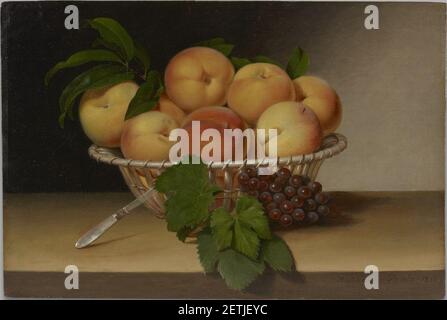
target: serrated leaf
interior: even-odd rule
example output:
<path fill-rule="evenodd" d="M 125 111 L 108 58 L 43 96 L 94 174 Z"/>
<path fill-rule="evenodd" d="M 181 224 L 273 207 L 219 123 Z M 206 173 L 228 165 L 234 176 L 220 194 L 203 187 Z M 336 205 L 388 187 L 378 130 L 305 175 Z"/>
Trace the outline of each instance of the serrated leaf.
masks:
<path fill-rule="evenodd" d="M 239 214 L 251 208 L 254 208 L 258 210 L 262 210 L 262 205 L 256 198 L 249 196 L 242 196 L 237 200 L 236 207 L 236 212 Z"/>
<path fill-rule="evenodd" d="M 125 121 L 140 114 L 149 111 L 154 108 L 157 104 L 159 99 L 159 90 L 161 86 L 161 79 L 159 73 L 155 71 L 151 71 L 148 75 L 146 81 L 139 88 L 130 103 L 125 116 Z"/>
<path fill-rule="evenodd" d="M 294 265 L 293 258 L 289 249 L 286 243 L 282 239 L 277 236 L 273 236 L 271 240 L 267 240 L 263 241 L 262 246 L 262 254 L 263 259 L 273 270 L 278 271 L 292 271 Z"/>
<path fill-rule="evenodd" d="M 126 55 L 126 60 L 129 61 L 134 57 L 135 51 L 133 40 L 127 32 L 120 23 L 113 19 L 104 17 L 100 17 L 88 21 L 91 27 L 99 32 L 100 36 L 106 41 L 114 44 L 120 48 Z"/>
<path fill-rule="evenodd" d="M 309 58 L 307 54 L 301 48 L 297 47 L 293 49 L 291 56 L 289 59 L 286 70 L 291 79 L 294 79 L 301 76 L 305 74 L 308 68 L 309 64 Z"/>
<path fill-rule="evenodd" d="M 230 60 L 236 70 L 240 69 L 245 66 L 253 62 L 246 58 L 233 57 L 235 56 L 231 57 L 230 56 Z"/>
<path fill-rule="evenodd" d="M 197 250 L 200 262 L 206 273 L 210 273 L 215 271 L 218 258 L 219 254 L 216 244 L 211 234 L 207 231 L 202 231 L 197 238 Z"/>
<path fill-rule="evenodd" d="M 45 85 L 47 85 L 52 77 L 59 71 L 66 68 L 70 68 L 82 65 L 91 62 L 115 62 L 120 63 L 121 61 L 119 57 L 114 53 L 110 51 L 106 50 L 98 49 L 93 49 L 91 50 L 85 50 L 77 52 L 72 55 L 67 59 L 58 63 L 51 68 L 47 73 L 45 77 Z"/>
<path fill-rule="evenodd" d="M 185 227 L 192 227 L 202 223 L 209 217 L 209 206 L 215 200 L 211 193 L 205 190 L 199 192 L 192 190 L 184 190 L 168 198 L 166 202 L 166 210 L 167 212 L 166 217 L 168 230 L 176 232 Z"/>
<path fill-rule="evenodd" d="M 215 38 L 199 42 L 195 45 L 200 46 L 202 46 L 211 48 L 216 50 L 228 57 L 231 53 L 234 47 L 234 45 L 226 42 L 225 39 L 218 37 L 219 38 Z"/>
<path fill-rule="evenodd" d="M 92 89 L 97 89 L 116 84 L 125 81 L 134 79 L 134 74 L 127 71 L 123 66 L 115 65 L 99 65 L 88 70 L 75 77 L 64 89 L 59 99 L 61 115 L 59 117 L 59 124 L 63 127 L 65 118 L 67 114 L 70 115 L 75 101 L 78 96 L 87 90 Z"/>
<path fill-rule="evenodd" d="M 181 163 L 167 169 L 157 178 L 155 186 L 158 191 L 166 194 L 168 198 L 166 202 L 167 213 L 166 218 L 169 231 L 178 231 L 184 227 L 190 226 L 191 227 L 196 226 L 209 218 L 209 208 L 214 201 L 214 194 L 216 187 L 209 183 L 207 166 L 202 163 L 198 164 L 185 164 Z"/>
<path fill-rule="evenodd" d="M 137 43 L 136 45 L 135 43 L 135 56 L 142 66 L 144 70 L 144 75 L 145 79 L 147 77 L 147 73 L 149 69 L 150 65 L 150 57 L 147 51 L 142 45 Z"/>
<path fill-rule="evenodd" d="M 185 241 L 188 236 L 192 231 L 193 229 L 190 227 L 185 227 L 177 231 L 176 235 L 178 239 L 182 242 L 186 242 Z"/>
<path fill-rule="evenodd" d="M 263 262 L 255 261 L 236 251 L 231 249 L 227 249 L 219 254 L 218 271 L 229 287 L 238 290 L 242 290 L 249 286 L 257 277 L 263 273 L 265 266 Z"/>
<path fill-rule="evenodd" d="M 257 55 L 259 56 L 256 56 L 251 59 L 253 62 L 262 63 L 268 63 L 276 65 L 280 67 L 282 67 L 280 63 L 275 60 L 270 58 L 266 56 L 261 55 Z"/>
<path fill-rule="evenodd" d="M 241 224 L 239 220 L 235 220 L 234 227 L 233 248 L 239 252 L 255 260 L 258 258 L 259 251 L 260 247 L 260 241 L 256 233 L 250 229 Z"/>
<path fill-rule="evenodd" d="M 269 223 L 267 218 L 263 210 L 253 207 L 245 210 L 238 214 L 238 221 L 244 226 L 253 230 L 257 235 L 261 239 L 270 239 L 271 235 Z"/>
<path fill-rule="evenodd" d="M 231 245 L 233 237 L 233 230 L 234 218 L 223 208 L 218 208 L 212 212 L 210 220 L 210 228 L 211 226 L 213 236 L 219 250 L 222 250 L 227 248 Z"/>

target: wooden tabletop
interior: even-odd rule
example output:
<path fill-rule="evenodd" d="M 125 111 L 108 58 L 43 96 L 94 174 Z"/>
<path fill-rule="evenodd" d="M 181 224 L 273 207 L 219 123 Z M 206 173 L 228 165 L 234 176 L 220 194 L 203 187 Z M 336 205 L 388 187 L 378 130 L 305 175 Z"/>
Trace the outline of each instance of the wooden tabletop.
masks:
<path fill-rule="evenodd" d="M 239 297 L 263 298 L 268 297 L 294 298 L 307 297 L 441 297 L 444 291 L 444 198 L 442 192 L 372 192 L 350 193 L 334 193 L 335 201 L 343 216 L 331 224 L 281 231 L 295 257 L 298 273 L 293 275 L 268 274 L 255 283 L 250 290 L 240 293 L 227 289 L 218 277 L 203 275 L 194 243 L 184 244 L 178 241 L 173 233 L 167 232 L 165 222 L 156 218 L 146 208 L 139 208 L 130 216 L 122 220 L 108 232 L 92 247 L 80 250 L 74 248 L 75 241 L 89 228 L 133 199 L 130 193 L 5 194 L 4 234 L 5 293 L 11 296 L 124 297 L 208 297 L 212 298 Z M 385 281 L 380 290 L 366 290 L 363 285 L 364 269 L 368 265 L 377 265 Z M 63 288 L 64 270 L 67 265 L 76 265 L 81 273 L 81 289 L 68 291 Z M 410 292 L 412 287 L 419 288 L 414 292 Z"/>

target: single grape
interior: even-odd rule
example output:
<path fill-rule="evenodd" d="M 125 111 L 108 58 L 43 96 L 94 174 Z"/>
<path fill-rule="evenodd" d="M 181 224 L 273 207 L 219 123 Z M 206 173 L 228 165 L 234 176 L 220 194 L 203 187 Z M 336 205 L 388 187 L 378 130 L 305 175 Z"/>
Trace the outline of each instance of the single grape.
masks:
<path fill-rule="evenodd" d="M 289 227 L 293 222 L 293 220 L 291 216 L 287 214 L 285 214 L 280 217 L 280 224 L 284 227 Z"/>
<path fill-rule="evenodd" d="M 315 181 L 308 183 L 308 186 L 311 190 L 313 194 L 316 194 L 322 191 L 322 186 L 319 182 Z"/>
<path fill-rule="evenodd" d="M 305 186 L 303 186 L 299 188 L 297 193 L 299 197 L 306 199 L 311 197 L 312 195 L 312 193 L 309 187 Z"/>
<path fill-rule="evenodd" d="M 280 169 L 276 172 L 277 176 L 282 178 L 287 179 L 290 177 L 291 173 L 289 169 L 285 167 L 284 167 Z"/>
<path fill-rule="evenodd" d="M 247 185 L 250 178 L 248 174 L 244 172 L 241 172 L 238 177 L 239 184 L 242 186 L 246 186 Z"/>
<path fill-rule="evenodd" d="M 317 213 L 313 211 L 307 213 L 307 219 L 309 223 L 314 223 L 318 221 L 319 219 L 319 217 Z"/>
<path fill-rule="evenodd" d="M 250 178 L 253 178 L 257 176 L 257 172 L 256 168 L 250 167 L 246 167 L 245 169 L 245 173 L 247 173 Z"/>
<path fill-rule="evenodd" d="M 270 210 L 276 209 L 278 208 L 278 204 L 275 202 L 271 202 L 267 204 L 264 204 L 264 207 L 267 212 L 272 211 Z"/>
<path fill-rule="evenodd" d="M 291 201 L 285 200 L 280 203 L 280 209 L 283 213 L 287 214 L 291 214 L 293 212 L 294 208 L 294 207 Z"/>
<path fill-rule="evenodd" d="M 280 192 L 282 189 L 282 188 L 281 184 L 274 182 L 269 185 L 269 190 L 274 193 Z"/>
<path fill-rule="evenodd" d="M 289 178 L 289 184 L 294 187 L 297 188 L 298 188 L 303 185 L 303 180 L 301 176 L 297 175 L 294 175 Z"/>
<path fill-rule="evenodd" d="M 246 193 L 250 196 L 252 196 L 258 198 L 259 196 L 259 192 L 256 190 L 250 190 Z"/>
<path fill-rule="evenodd" d="M 311 180 L 310 179 L 308 176 L 301 176 L 303 185 L 308 185 Z"/>
<path fill-rule="evenodd" d="M 297 196 L 292 197 L 290 201 L 291 201 L 295 208 L 301 208 L 304 204 L 305 200 L 296 195 Z"/>
<path fill-rule="evenodd" d="M 317 204 L 315 200 L 311 199 L 307 199 L 304 204 L 304 208 L 307 212 L 311 211 L 315 211 L 317 208 Z"/>
<path fill-rule="evenodd" d="M 263 181 L 265 181 L 269 183 L 273 182 L 275 178 L 275 176 L 273 175 L 259 175 L 258 178 Z"/>
<path fill-rule="evenodd" d="M 320 192 L 315 195 L 315 200 L 320 204 L 325 204 L 329 201 L 329 197 L 327 193 Z"/>
<path fill-rule="evenodd" d="M 319 205 L 317 209 L 317 213 L 322 217 L 327 217 L 329 215 L 330 211 L 329 207 L 325 205 Z"/>
<path fill-rule="evenodd" d="M 305 220 L 306 215 L 304 210 L 300 208 L 296 208 L 292 213 L 292 216 L 296 221 L 301 222 Z"/>
<path fill-rule="evenodd" d="M 265 191 L 263 192 L 259 195 L 259 199 L 262 203 L 267 204 L 273 201 L 273 198 L 270 192 Z"/>
<path fill-rule="evenodd" d="M 261 192 L 266 191 L 269 189 L 269 184 L 266 180 L 262 180 L 259 178 L 258 190 Z"/>
<path fill-rule="evenodd" d="M 276 183 L 282 187 L 280 188 L 284 188 L 287 184 L 288 180 L 283 177 L 277 177 L 274 179 L 274 183 Z"/>
<path fill-rule="evenodd" d="M 296 189 L 292 186 L 286 186 L 284 189 L 284 193 L 288 198 L 292 198 L 296 193 Z"/>
<path fill-rule="evenodd" d="M 276 221 L 279 220 L 282 215 L 281 211 L 279 209 L 275 208 L 273 209 L 268 212 L 268 214 L 271 219 Z"/>
<path fill-rule="evenodd" d="M 282 193 L 274 193 L 273 196 L 273 201 L 278 202 L 276 203 L 280 203 L 286 200 L 286 196 Z"/>
<path fill-rule="evenodd" d="M 248 185 L 249 189 L 254 190 L 258 189 L 259 183 L 259 179 L 257 178 L 250 178 L 248 182 Z"/>

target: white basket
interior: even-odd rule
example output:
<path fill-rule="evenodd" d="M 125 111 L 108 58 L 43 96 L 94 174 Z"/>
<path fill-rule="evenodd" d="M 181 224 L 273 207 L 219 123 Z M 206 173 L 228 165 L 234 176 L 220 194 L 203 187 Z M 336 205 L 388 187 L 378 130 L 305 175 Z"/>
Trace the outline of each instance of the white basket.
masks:
<path fill-rule="evenodd" d="M 156 179 L 165 169 L 175 164 L 168 161 L 158 162 L 124 159 L 119 149 L 112 149 L 91 145 L 88 152 L 91 158 L 104 163 L 118 166 L 128 187 L 135 196 L 139 197 L 151 187 Z M 329 135 L 324 138 L 321 148 L 317 152 L 309 154 L 278 158 L 278 167 L 287 167 L 294 174 L 303 175 L 308 176 L 311 180 L 315 180 L 319 170 L 324 160 L 332 157 L 343 151 L 347 146 L 347 138 L 340 134 L 335 133 Z M 222 162 L 208 163 L 210 181 L 219 185 L 223 191 L 223 205 L 228 209 L 232 207 L 233 201 L 239 194 L 239 190 L 236 178 L 241 169 L 247 166 L 247 160 L 242 161 Z M 145 206 L 153 211 L 156 216 L 163 219 L 165 215 L 165 210 L 164 206 L 165 196 L 157 192 L 153 192 L 151 196 L 145 202 Z M 267 166 L 268 162 L 261 159 L 254 163 L 254 167 Z"/>

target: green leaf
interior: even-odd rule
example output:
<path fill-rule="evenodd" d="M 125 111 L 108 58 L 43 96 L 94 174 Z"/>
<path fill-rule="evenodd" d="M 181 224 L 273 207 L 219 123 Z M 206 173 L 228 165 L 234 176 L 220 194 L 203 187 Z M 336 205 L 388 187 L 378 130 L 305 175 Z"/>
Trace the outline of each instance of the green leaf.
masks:
<path fill-rule="evenodd" d="M 137 43 L 135 46 L 135 56 L 142 66 L 144 70 L 144 78 L 146 78 L 150 65 L 150 57 L 147 51 L 144 47 Z"/>
<path fill-rule="evenodd" d="M 151 71 L 148 75 L 146 81 L 139 88 L 130 103 L 125 116 L 125 121 L 140 114 L 149 111 L 154 108 L 157 104 L 159 99 L 159 90 L 162 85 L 161 80 L 159 73 L 155 71 Z"/>
<path fill-rule="evenodd" d="M 236 220 L 234 224 L 234 230 L 233 247 L 238 251 L 253 259 L 257 259 L 259 253 L 260 241 L 256 233 L 250 229 L 244 226 L 237 220 Z"/>
<path fill-rule="evenodd" d="M 249 286 L 258 276 L 262 274 L 265 268 L 265 263 L 252 260 L 244 255 L 239 253 L 236 250 L 228 249 L 219 254 L 218 271 L 229 287 L 238 290 L 242 290 Z"/>
<path fill-rule="evenodd" d="M 134 57 L 135 51 L 133 40 L 119 22 L 110 18 L 100 17 L 88 21 L 90 25 L 93 29 L 97 30 L 102 38 L 109 43 L 112 43 L 118 47 L 124 52 L 126 56 L 126 60 L 129 61 Z"/>
<path fill-rule="evenodd" d="M 134 74 L 127 71 L 123 66 L 115 65 L 99 65 L 88 70 L 82 73 L 72 80 L 64 89 L 59 99 L 61 115 L 59 117 L 59 124 L 63 128 L 66 115 L 71 115 L 74 102 L 79 95 L 89 89 L 97 89 L 129 80 L 134 79 Z"/>
<path fill-rule="evenodd" d="M 234 47 L 234 45 L 226 42 L 223 38 L 214 38 L 208 40 L 202 41 L 196 44 L 198 46 L 202 46 L 211 48 L 216 50 L 228 57 L 231 53 Z"/>
<path fill-rule="evenodd" d="M 197 250 L 200 262 L 206 273 L 210 273 L 215 271 L 217 261 L 219 255 L 217 247 L 215 242 L 210 232 L 205 230 L 200 233 L 197 238 Z"/>
<path fill-rule="evenodd" d="M 176 235 L 178 239 L 182 242 L 185 242 L 186 239 L 191 232 L 192 232 L 193 228 L 189 227 L 185 227 L 177 231 Z"/>
<path fill-rule="evenodd" d="M 47 85 L 52 77 L 59 71 L 65 68 L 69 68 L 78 66 L 86 63 L 93 62 L 121 62 L 120 58 L 114 53 L 110 51 L 106 50 L 98 49 L 93 49 L 91 50 L 86 50 L 77 52 L 70 56 L 67 60 L 59 62 L 48 71 L 45 77 L 45 85 Z"/>
<path fill-rule="evenodd" d="M 219 208 L 214 210 L 211 215 L 210 224 L 212 231 L 213 236 L 219 250 L 222 250 L 227 248 L 231 245 L 233 237 L 233 230 L 234 218 L 223 208 Z"/>
<path fill-rule="evenodd" d="M 251 63 L 252 63 L 249 59 L 245 58 L 241 58 L 232 56 L 230 59 L 231 62 L 236 70 L 238 70 L 247 65 Z"/>
<path fill-rule="evenodd" d="M 108 42 L 102 38 L 96 38 L 91 45 L 92 48 L 100 48 L 102 47 L 110 50 L 116 53 L 121 59 L 126 60 L 126 54 L 120 47 L 113 43 Z"/>
<path fill-rule="evenodd" d="M 266 56 L 261 55 L 257 55 L 259 56 L 256 56 L 251 59 L 253 62 L 260 63 L 268 63 L 276 65 L 282 68 L 281 64 L 275 60 L 270 58 Z"/>
<path fill-rule="evenodd" d="M 273 236 L 271 240 L 263 241 L 262 246 L 262 253 L 263 259 L 270 267 L 276 271 L 292 271 L 294 263 L 293 258 L 289 249 L 286 243 L 282 239 L 277 236 Z"/>
<path fill-rule="evenodd" d="M 244 226 L 253 230 L 257 235 L 261 239 L 270 239 L 271 235 L 269 223 L 267 217 L 263 211 L 262 207 L 256 199 L 252 199 L 260 205 L 253 205 L 238 212 L 238 221 Z"/>
<path fill-rule="evenodd" d="M 207 166 L 203 163 L 197 164 L 186 164 L 180 163 L 167 169 L 156 179 L 155 189 L 167 195 L 166 207 L 167 211 L 166 219 L 169 231 L 178 231 L 184 227 L 188 226 L 193 227 L 199 225 L 209 218 L 209 208 L 214 202 L 214 193 L 217 189 L 215 186 L 209 183 Z"/>
<path fill-rule="evenodd" d="M 291 56 L 289 59 L 286 70 L 291 79 L 294 79 L 301 76 L 305 74 L 308 68 L 309 64 L 309 57 L 301 48 L 297 47 L 293 49 Z"/>

